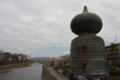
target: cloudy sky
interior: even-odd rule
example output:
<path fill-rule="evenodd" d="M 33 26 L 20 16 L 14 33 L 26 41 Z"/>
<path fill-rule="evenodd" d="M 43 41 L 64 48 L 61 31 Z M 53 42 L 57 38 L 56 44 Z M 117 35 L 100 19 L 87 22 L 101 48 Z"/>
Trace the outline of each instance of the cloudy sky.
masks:
<path fill-rule="evenodd" d="M 107 45 L 115 39 L 115 36 L 117 36 L 117 41 L 115 42 L 119 43 L 120 41 L 120 35 L 119 37 L 120 31 L 120 0 L 0 0 L 0 50 L 4 50 L 4 52 L 19 53 L 21 53 L 29 55 L 33 57 L 41 57 L 45 56 L 52 57 L 56 57 L 62 55 L 68 54 L 70 50 L 70 46 L 71 40 L 77 36 L 75 34 L 71 32 L 70 27 L 70 23 L 73 17 L 78 14 L 82 12 L 85 5 L 88 7 L 89 12 L 95 13 L 100 16 L 103 22 L 103 27 L 100 33 L 96 34 L 101 37 L 105 40 L 105 44 Z"/>

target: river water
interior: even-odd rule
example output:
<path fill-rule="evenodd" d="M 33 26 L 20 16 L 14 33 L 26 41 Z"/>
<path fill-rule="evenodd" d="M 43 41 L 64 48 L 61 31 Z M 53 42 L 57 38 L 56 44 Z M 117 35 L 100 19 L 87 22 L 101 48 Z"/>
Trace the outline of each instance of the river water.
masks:
<path fill-rule="evenodd" d="M 31 67 L 22 68 L 14 69 L 10 69 L 10 72 L 4 73 L 0 73 L 0 80 L 43 80 L 41 79 L 42 69 L 42 64 L 37 63 L 33 63 Z"/>

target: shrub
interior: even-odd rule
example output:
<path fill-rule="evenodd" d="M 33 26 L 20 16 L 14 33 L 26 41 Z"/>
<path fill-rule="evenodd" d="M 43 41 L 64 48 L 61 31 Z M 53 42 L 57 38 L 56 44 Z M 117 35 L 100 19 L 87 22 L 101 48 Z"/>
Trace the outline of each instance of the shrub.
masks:
<path fill-rule="evenodd" d="M 120 71 L 114 68 L 110 68 L 109 71 L 109 75 L 116 75 L 120 74 Z"/>
<path fill-rule="evenodd" d="M 65 66 L 65 64 L 62 64 L 63 69 Z"/>
<path fill-rule="evenodd" d="M 54 66 L 54 69 L 57 70 L 61 67 L 59 66 Z"/>
<path fill-rule="evenodd" d="M 59 74 L 60 73 L 63 73 L 63 70 L 62 69 L 58 69 Z"/>
<path fill-rule="evenodd" d="M 0 59 L 0 64 L 4 64 L 4 61 Z"/>
<path fill-rule="evenodd" d="M 67 69 L 63 69 L 63 74 L 66 76 L 70 75 L 69 74 L 69 70 Z"/>
<path fill-rule="evenodd" d="M 3 62 L 4 61 L 0 60 L 0 64 L 3 64 Z"/>
<path fill-rule="evenodd" d="M 110 71 L 109 74 L 112 75 L 118 75 L 119 73 L 119 71 L 115 71 L 117 70 L 113 71 Z"/>
<path fill-rule="evenodd" d="M 70 63 L 66 63 L 66 67 L 70 67 Z"/>

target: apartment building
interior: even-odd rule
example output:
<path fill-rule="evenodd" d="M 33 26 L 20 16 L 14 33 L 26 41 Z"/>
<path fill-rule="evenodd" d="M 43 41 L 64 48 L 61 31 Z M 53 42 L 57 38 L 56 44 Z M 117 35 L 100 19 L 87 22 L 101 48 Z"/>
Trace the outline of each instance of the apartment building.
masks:
<path fill-rule="evenodd" d="M 120 66 L 120 43 L 116 43 L 118 44 L 110 45 L 105 47 L 106 49 L 106 57 L 107 65 L 110 66 L 114 66 L 112 65 L 119 66 Z"/>
<path fill-rule="evenodd" d="M 9 52 L 4 52 L 5 57 L 4 57 L 7 62 L 12 61 L 12 54 Z"/>
<path fill-rule="evenodd" d="M 5 56 L 4 55 L 4 51 L 2 50 L 0 50 L 0 59 L 4 58 Z"/>

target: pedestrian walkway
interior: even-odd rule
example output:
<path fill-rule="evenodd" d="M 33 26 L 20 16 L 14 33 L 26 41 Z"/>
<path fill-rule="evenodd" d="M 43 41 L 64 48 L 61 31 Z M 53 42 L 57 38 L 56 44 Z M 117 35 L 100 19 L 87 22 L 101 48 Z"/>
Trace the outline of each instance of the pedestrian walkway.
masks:
<path fill-rule="evenodd" d="M 49 67 L 52 72 L 57 76 L 59 76 L 59 78 L 61 78 L 63 80 L 70 80 L 68 78 L 63 76 L 64 75 L 61 75 L 52 68 L 54 67 Z"/>

